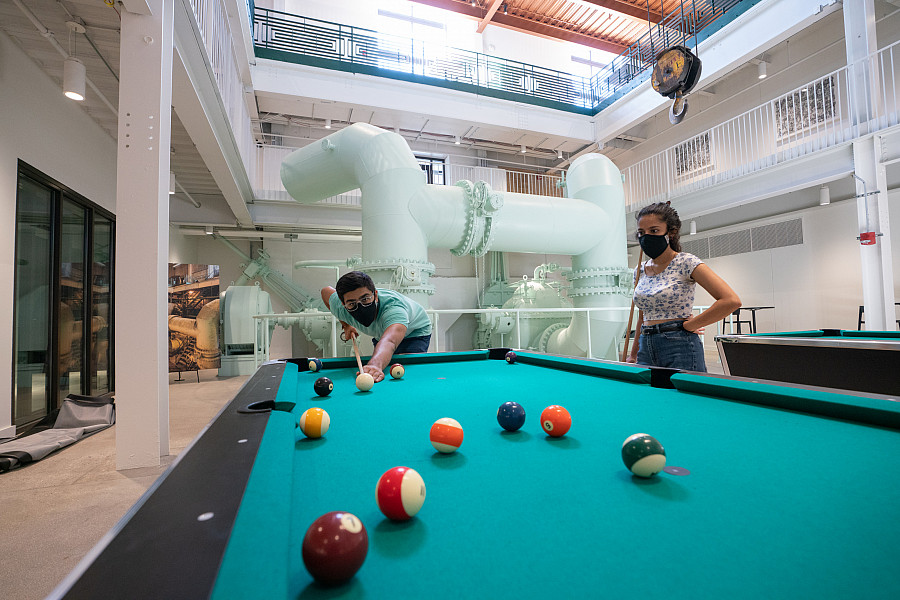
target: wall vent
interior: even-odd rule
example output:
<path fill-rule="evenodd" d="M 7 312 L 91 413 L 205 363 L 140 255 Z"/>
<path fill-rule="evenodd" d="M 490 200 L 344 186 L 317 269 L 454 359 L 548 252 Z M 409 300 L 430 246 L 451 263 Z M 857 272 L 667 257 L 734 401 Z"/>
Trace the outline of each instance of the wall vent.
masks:
<path fill-rule="evenodd" d="M 790 220 L 696 239 L 694 235 L 687 239 L 682 238 L 682 247 L 683 251 L 693 254 L 702 259 L 707 259 L 775 248 L 803 244 L 802 219 L 798 218 Z"/>

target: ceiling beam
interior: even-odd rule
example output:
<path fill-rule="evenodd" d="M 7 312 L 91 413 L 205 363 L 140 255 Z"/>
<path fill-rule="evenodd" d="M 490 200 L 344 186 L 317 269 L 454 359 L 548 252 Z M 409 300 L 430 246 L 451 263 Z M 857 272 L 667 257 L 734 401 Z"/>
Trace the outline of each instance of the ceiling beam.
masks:
<path fill-rule="evenodd" d="M 486 6 L 486 13 L 484 17 L 477 26 L 477 33 L 482 33 L 487 26 L 491 21 L 494 15 L 504 0 L 489 0 L 490 4 Z"/>
<path fill-rule="evenodd" d="M 582 0 L 582 2 L 594 5 L 607 10 L 639 19 L 645 22 L 649 19 L 653 23 L 659 23 L 662 19 L 662 14 L 652 9 L 648 10 L 620 0 Z"/>
<path fill-rule="evenodd" d="M 626 45 L 595 37 L 536 22 L 522 17 L 494 13 L 491 24 L 522 32 L 544 37 L 563 40 L 617 54 L 621 53 L 627 49 Z M 451 0 L 411 0 L 415 2 L 458 13 L 481 21 L 485 15 L 482 8 L 472 6 L 468 3 Z"/>

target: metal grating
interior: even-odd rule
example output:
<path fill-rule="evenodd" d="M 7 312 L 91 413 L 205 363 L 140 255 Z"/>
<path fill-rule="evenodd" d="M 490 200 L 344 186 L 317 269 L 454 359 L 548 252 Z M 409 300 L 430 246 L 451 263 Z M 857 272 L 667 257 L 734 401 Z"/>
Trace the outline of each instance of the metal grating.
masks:
<path fill-rule="evenodd" d="M 792 220 L 751 228 L 752 251 L 782 247 L 803 244 L 802 219 L 797 218 Z"/>
<path fill-rule="evenodd" d="M 710 251 L 709 238 L 705 237 L 701 239 L 682 240 L 681 243 L 683 251 L 694 255 L 701 259 L 710 259 Z"/>
<path fill-rule="evenodd" d="M 710 258 L 714 258 L 719 257 L 750 252 L 751 250 L 751 237 L 749 228 L 729 233 L 709 237 L 710 251 Z"/>
<path fill-rule="evenodd" d="M 728 233 L 696 239 L 692 237 L 681 241 L 683 251 L 693 254 L 702 259 L 714 258 L 800 244 L 803 244 L 802 219 L 798 218 L 786 221 L 744 229 Z"/>

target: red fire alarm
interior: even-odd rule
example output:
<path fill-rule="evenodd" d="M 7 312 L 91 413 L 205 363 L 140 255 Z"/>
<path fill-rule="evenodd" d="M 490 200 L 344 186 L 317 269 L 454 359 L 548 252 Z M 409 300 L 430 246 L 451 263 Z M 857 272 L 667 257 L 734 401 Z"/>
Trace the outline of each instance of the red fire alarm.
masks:
<path fill-rule="evenodd" d="M 876 243 L 876 232 L 864 232 L 860 234 L 859 238 L 861 245 L 872 245 Z"/>

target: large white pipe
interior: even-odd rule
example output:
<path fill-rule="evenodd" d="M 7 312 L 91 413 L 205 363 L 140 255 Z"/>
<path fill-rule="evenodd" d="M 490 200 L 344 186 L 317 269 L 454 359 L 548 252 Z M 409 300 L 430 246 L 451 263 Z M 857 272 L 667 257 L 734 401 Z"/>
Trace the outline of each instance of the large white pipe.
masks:
<path fill-rule="evenodd" d="M 628 304 L 630 272 L 627 263 L 626 233 L 624 191 L 620 172 L 610 160 L 600 154 L 589 154 L 576 159 L 569 169 L 566 184 L 568 196 L 592 203 L 602 214 L 598 222 L 598 231 L 592 248 L 573 257 L 572 270 L 568 277 L 573 286 L 568 295 L 576 308 L 623 307 Z M 622 313 L 605 311 L 588 314 L 581 312 L 575 313 L 569 327 L 555 332 L 550 336 L 546 350 L 552 353 L 577 356 L 588 354 L 588 330 L 591 336 L 590 347 L 593 356 L 615 359 L 617 354 L 616 341 L 624 334 L 624 321 L 628 318 L 623 309 Z"/>
<path fill-rule="evenodd" d="M 362 191 L 363 254 L 358 268 L 369 272 L 377 283 L 391 283 L 426 306 L 433 287 L 426 281 L 435 268 L 427 260 L 428 247 L 451 249 L 455 253 L 481 255 L 488 250 L 574 255 L 572 278 L 577 306 L 622 306 L 628 291 L 620 282 L 627 269 L 623 191 L 620 173 L 610 160 L 599 154 L 586 155 L 573 162 L 569 171 L 568 198 L 493 192 L 483 183 L 460 182 L 453 186 L 429 185 L 403 137 L 370 125 L 354 124 L 284 158 L 280 175 L 287 191 L 300 202 L 311 203 L 358 188 Z M 583 324 L 575 321 L 555 338 L 555 346 L 560 353 L 585 354 L 587 349 L 586 333 L 578 333 Z M 597 346 L 603 346 L 599 336 L 614 337 L 610 326 L 623 319 L 616 314 L 611 318 L 597 316 Z M 607 343 L 601 354 L 611 357 Z"/>

